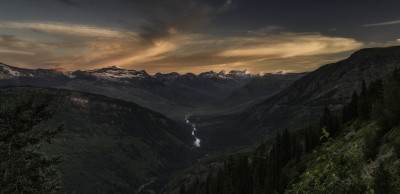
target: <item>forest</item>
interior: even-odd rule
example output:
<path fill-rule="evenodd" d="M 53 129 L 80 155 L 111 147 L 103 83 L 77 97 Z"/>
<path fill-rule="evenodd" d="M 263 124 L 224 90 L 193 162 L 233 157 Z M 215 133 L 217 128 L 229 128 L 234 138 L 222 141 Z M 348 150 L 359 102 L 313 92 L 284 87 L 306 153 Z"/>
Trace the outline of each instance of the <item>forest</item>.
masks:
<path fill-rule="evenodd" d="M 179 194 L 191 193 L 222 194 L 259 193 L 400 193 L 400 183 L 398 163 L 400 156 L 400 134 L 396 129 L 400 121 L 400 83 L 400 71 L 396 68 L 389 77 L 384 79 L 378 79 L 367 84 L 363 81 L 359 91 L 354 91 L 350 102 L 346 104 L 340 109 L 331 111 L 326 105 L 319 121 L 301 130 L 291 132 L 288 128 L 282 133 L 278 132 L 275 138 L 260 145 L 248 153 L 232 154 L 226 157 L 221 168 L 209 172 L 205 180 L 197 180 L 191 184 L 181 183 Z M 379 150 L 383 147 L 390 147 L 391 157 L 378 159 Z M 374 163 L 378 165 L 369 176 L 365 176 L 364 167 Z M 364 133 L 350 142 L 352 138 L 346 139 L 349 134 L 356 134 L 357 132 Z M 352 145 L 347 149 L 341 148 L 341 144 Z"/>

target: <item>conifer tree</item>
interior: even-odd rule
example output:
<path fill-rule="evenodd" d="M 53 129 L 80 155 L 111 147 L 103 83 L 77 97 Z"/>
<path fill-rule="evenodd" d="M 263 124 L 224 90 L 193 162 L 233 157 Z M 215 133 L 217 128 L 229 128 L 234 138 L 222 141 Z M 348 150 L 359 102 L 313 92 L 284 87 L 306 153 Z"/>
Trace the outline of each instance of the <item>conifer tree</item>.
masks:
<path fill-rule="evenodd" d="M 358 106 L 358 114 L 361 119 L 365 120 L 369 119 L 370 115 L 370 110 L 369 106 L 367 93 L 367 89 L 366 84 L 364 79 L 362 82 L 362 87 L 359 99 Z"/>
<path fill-rule="evenodd" d="M 49 105 L 51 101 L 50 95 L 40 94 L 22 94 L 16 98 L 0 103 L 0 184 L 0 190 L 1 194 L 8 193 L 52 193 L 60 189 L 59 182 L 56 176 L 56 171 L 55 167 L 61 160 L 60 156 L 52 156 L 39 152 L 40 147 L 43 142 L 51 143 L 51 138 L 62 130 L 64 126 L 60 125 L 53 129 L 38 127 L 41 122 L 50 119 L 53 114 L 49 109 Z"/>
<path fill-rule="evenodd" d="M 345 123 L 348 122 L 358 117 L 358 102 L 359 96 L 356 90 L 355 90 L 352 95 L 352 97 L 350 103 L 343 108 L 342 120 L 344 124 Z"/>
<path fill-rule="evenodd" d="M 400 123 L 400 101 L 399 103 L 400 96 L 400 75 L 399 70 L 395 69 L 388 83 L 385 88 L 385 99 L 384 97 L 385 105 L 385 115 L 387 119 L 387 121 L 389 125 L 388 127 L 392 127 Z"/>
<path fill-rule="evenodd" d="M 390 193 L 391 189 L 390 184 L 391 178 L 391 174 L 385 169 L 382 160 L 379 164 L 379 167 L 376 169 L 375 170 L 373 174 L 374 180 L 375 191 L 380 194 L 385 194 Z"/>
<path fill-rule="evenodd" d="M 332 133 L 332 115 L 329 108 L 327 107 L 329 106 L 325 106 L 324 108 L 323 115 L 320 121 L 320 128 L 326 128 L 329 133 Z"/>
<path fill-rule="evenodd" d="M 181 184 L 180 188 L 180 192 L 178 193 L 183 194 L 187 193 L 186 192 L 185 189 L 185 185 L 183 184 Z"/>
<path fill-rule="evenodd" d="M 291 156 L 292 151 L 291 148 L 291 138 L 290 133 L 289 133 L 287 128 L 286 128 L 283 133 L 282 136 L 282 150 L 280 151 L 284 152 L 282 154 L 282 163 L 285 164 L 288 162 Z"/>

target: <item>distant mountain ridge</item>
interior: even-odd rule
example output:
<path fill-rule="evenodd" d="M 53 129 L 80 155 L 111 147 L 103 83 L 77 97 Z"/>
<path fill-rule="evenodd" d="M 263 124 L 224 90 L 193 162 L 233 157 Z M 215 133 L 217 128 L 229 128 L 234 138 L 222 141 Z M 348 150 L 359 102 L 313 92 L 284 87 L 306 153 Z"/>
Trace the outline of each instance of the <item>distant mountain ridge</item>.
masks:
<path fill-rule="evenodd" d="M 203 72 L 197 75 L 192 73 L 180 74 L 175 72 L 169 73 L 157 73 L 154 75 L 150 75 L 144 70 L 136 71 L 138 70 L 130 70 L 121 68 L 117 66 L 113 66 L 97 69 L 84 71 L 84 70 L 69 71 L 61 68 L 49 69 L 31 69 L 15 67 L 5 64 L 0 62 L 0 78 L 1 80 L 25 77 L 39 77 L 50 76 L 51 74 L 55 74 L 71 78 L 75 78 L 80 75 L 83 74 L 89 75 L 100 79 L 107 79 L 115 81 L 119 79 L 134 79 L 132 78 L 143 79 L 157 78 L 160 79 L 170 79 L 177 78 L 181 76 L 189 76 L 205 78 L 221 78 L 230 79 L 252 77 L 260 76 L 263 74 L 254 74 L 250 73 L 247 69 L 243 70 L 232 70 L 228 72 L 223 70 L 217 73 L 212 70 L 208 72 Z"/>
<path fill-rule="evenodd" d="M 200 106 L 211 105 L 227 97 L 236 89 L 257 77 L 263 77 L 259 74 L 255 75 L 246 70 L 240 71 L 237 70 L 228 72 L 224 71 L 217 73 L 213 71 L 205 72 L 198 75 L 190 73 L 182 75 L 175 73 L 149 75 L 146 71 L 127 70 L 114 66 L 99 69 L 84 71 L 79 70 L 75 71 L 66 71 L 62 69 L 27 69 L 14 67 L 0 63 L 0 86 L 22 86 L 27 85 L 43 87 L 61 88 L 104 95 L 115 98 L 137 103 L 145 107 L 167 115 L 171 118 L 181 119 L 186 112 L 190 112 Z"/>

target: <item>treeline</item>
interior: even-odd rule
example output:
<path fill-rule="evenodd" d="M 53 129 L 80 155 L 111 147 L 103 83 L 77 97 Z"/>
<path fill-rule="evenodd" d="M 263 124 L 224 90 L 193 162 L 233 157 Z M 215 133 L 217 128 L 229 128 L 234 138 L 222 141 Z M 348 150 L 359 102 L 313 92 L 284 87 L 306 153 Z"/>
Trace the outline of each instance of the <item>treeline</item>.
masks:
<path fill-rule="evenodd" d="M 310 153 L 315 147 L 319 146 L 323 143 L 320 139 L 321 134 L 321 130 L 324 126 L 332 137 L 339 135 L 343 128 L 354 123 L 359 128 L 362 122 L 370 120 L 375 120 L 379 126 L 379 130 L 375 134 L 371 134 L 365 139 L 366 145 L 364 150 L 365 160 L 373 159 L 377 153 L 380 141 L 383 136 L 400 123 L 400 73 L 397 67 L 384 83 L 382 79 L 380 78 L 373 81 L 367 86 L 365 81 L 363 80 L 360 92 L 354 91 L 350 102 L 343 107 L 341 111 L 334 113 L 331 112 L 328 107 L 324 107 L 324 112 L 319 124 L 308 127 L 305 136 L 305 149 L 306 153 Z"/>
<path fill-rule="evenodd" d="M 199 193 L 204 194 L 221 194 L 262 193 L 269 193 L 272 191 L 282 192 L 284 191 L 292 176 L 287 167 L 289 162 L 292 160 L 300 160 L 301 155 L 304 154 L 303 147 L 299 141 L 291 135 L 287 128 L 282 134 L 278 133 L 273 144 L 264 143 L 256 148 L 251 155 L 244 154 L 239 156 L 230 156 L 224 163 L 222 168 L 216 173 L 212 173 L 210 172 L 205 181 L 196 180 L 194 184 L 189 186 L 182 184 L 180 190 L 180 194 L 184 194 L 188 193 L 193 194 Z"/>
<path fill-rule="evenodd" d="M 384 84 L 382 79 L 378 79 L 370 83 L 367 88 L 366 84 L 364 80 L 363 82 L 360 94 L 354 91 L 351 102 L 343 108 L 343 123 L 348 123 L 356 120 L 363 121 L 373 119 L 377 121 L 381 131 L 380 133 L 385 133 L 389 130 L 398 125 L 400 121 L 400 100 L 400 73 L 397 68 L 396 68 Z"/>
<path fill-rule="evenodd" d="M 340 144 L 341 140 L 337 140 L 329 138 L 325 144 L 316 150 L 307 166 L 307 173 L 302 175 L 300 181 L 293 185 L 288 185 L 287 192 L 305 193 L 311 191 L 311 193 L 325 193 L 328 191 L 334 191 L 338 193 L 400 193 L 400 176 L 399 165 L 394 162 L 399 160 L 400 156 L 400 141 L 399 133 L 394 131 L 398 128 L 400 120 L 400 73 L 396 68 L 391 75 L 384 81 L 380 79 L 373 81 L 367 86 L 363 80 L 360 92 L 354 91 L 351 101 L 337 114 L 332 114 L 329 110 L 325 109 L 324 118 L 320 120 L 325 122 L 325 129 L 334 135 L 340 134 L 341 130 L 344 128 L 355 130 L 357 135 L 362 135 L 365 143 L 362 147 L 364 153 L 359 153 L 357 142 L 344 142 L 345 144 L 354 143 L 353 150 L 341 151 L 341 148 L 335 147 L 335 144 Z M 372 162 L 379 162 L 379 166 L 372 171 L 371 177 L 363 176 L 365 165 Z M 393 156 L 384 149 L 395 147 Z M 381 149 L 381 154 L 386 155 L 386 157 L 375 158 Z M 364 129 L 358 133 L 359 129 Z"/>
<path fill-rule="evenodd" d="M 325 127 L 331 134 L 337 134 L 341 131 L 341 127 L 339 117 L 335 116 L 326 106 L 323 115 L 318 123 L 307 128 L 305 138 L 300 138 L 290 133 L 286 128 L 283 133 L 278 132 L 276 136 L 272 141 L 266 142 L 260 145 L 253 152 L 236 156 L 230 156 L 227 160 L 223 162 L 223 167 L 216 172 L 210 172 L 205 180 L 197 180 L 192 184 L 181 184 L 179 194 L 243 194 L 241 193 L 251 194 L 284 192 L 287 186 L 297 181 L 300 175 L 304 170 L 304 165 L 302 162 L 301 157 L 317 146 L 322 144 L 320 128 Z"/>
<path fill-rule="evenodd" d="M 306 153 L 310 153 L 315 147 L 319 146 L 324 142 L 320 140 L 321 134 L 321 129 L 325 128 L 332 138 L 339 135 L 346 126 L 353 123 L 355 120 L 358 124 L 366 120 L 370 120 L 374 114 L 376 107 L 380 106 L 383 102 L 384 93 L 383 92 L 384 85 L 382 79 L 378 79 L 371 82 L 367 88 L 365 80 L 363 79 L 360 94 L 355 90 L 352 95 L 351 101 L 348 104 L 344 105 L 341 111 L 332 112 L 326 105 L 323 111 L 323 115 L 320 120 L 319 124 L 307 127 L 305 135 L 305 149 Z"/>
<path fill-rule="evenodd" d="M 354 91 L 350 102 L 344 106 L 341 110 L 333 112 L 326 106 L 320 119 L 316 124 L 311 125 L 303 130 L 303 135 L 294 137 L 287 129 L 282 133 L 277 133 L 276 137 L 269 143 L 264 143 L 256 148 L 252 153 L 235 156 L 231 156 L 224 162 L 223 167 L 216 172 L 210 172 L 205 180 L 198 180 L 193 184 L 182 184 L 180 188 L 180 194 L 194 194 L 198 193 L 213 194 L 266 193 L 282 193 L 286 190 L 288 185 L 298 182 L 300 176 L 305 169 L 304 160 L 302 160 L 302 155 L 310 153 L 317 147 L 323 144 L 326 139 L 321 139 L 323 127 L 330 137 L 338 136 L 346 126 L 353 125 L 361 125 L 362 122 L 373 119 L 377 121 L 380 129 L 377 133 L 367 136 L 364 154 L 366 160 L 373 159 L 376 155 L 381 138 L 385 134 L 400 122 L 400 72 L 396 69 L 384 84 L 382 79 L 373 80 L 368 86 L 363 80 L 360 92 Z"/>

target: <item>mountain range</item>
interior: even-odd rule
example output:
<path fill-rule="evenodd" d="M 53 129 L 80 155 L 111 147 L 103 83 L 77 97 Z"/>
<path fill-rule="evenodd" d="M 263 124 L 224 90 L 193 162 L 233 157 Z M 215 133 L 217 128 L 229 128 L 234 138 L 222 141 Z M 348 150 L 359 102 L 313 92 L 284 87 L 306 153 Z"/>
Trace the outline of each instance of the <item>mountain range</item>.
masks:
<path fill-rule="evenodd" d="M 57 136 L 53 144 L 43 148 L 46 152 L 62 154 L 65 158 L 60 168 L 66 192 L 91 193 L 106 192 L 139 193 L 145 188 L 153 192 L 158 192 L 173 174 L 192 165 L 199 157 L 211 154 L 218 156 L 231 149 L 250 149 L 255 145 L 270 139 L 278 132 L 286 128 L 290 131 L 296 131 L 312 124 L 320 118 L 325 105 L 333 110 L 337 110 L 350 101 L 353 91 L 359 90 L 363 81 L 370 82 L 378 78 L 383 78 L 400 65 L 400 46 L 396 47 L 363 49 L 356 52 L 348 58 L 338 62 L 325 65 L 310 73 L 298 73 L 253 75 L 246 71 L 215 72 L 211 71 L 197 75 L 190 73 L 182 75 L 176 73 L 148 75 L 145 71 L 126 70 L 114 66 L 107 68 L 84 71 L 66 71 L 59 69 L 26 69 L 0 64 L 0 93 L 2 98 L 8 98 L 19 94 L 40 91 L 51 93 L 55 98 L 52 106 L 56 112 L 54 118 L 43 125 L 51 126 L 61 122 L 66 123 L 66 131 Z M 194 133 L 201 141 L 201 148 L 194 147 Z M 190 125 L 184 124 L 184 118 L 189 115 Z"/>
<path fill-rule="evenodd" d="M 236 89 L 256 78 L 263 79 L 268 82 L 270 74 L 263 75 L 259 74 L 255 75 L 250 73 L 246 70 L 240 71 L 232 71 L 228 72 L 224 71 L 217 73 L 213 71 L 202 73 L 198 75 L 190 73 L 182 75 L 175 73 L 149 75 L 144 71 L 127 70 L 114 66 L 107 68 L 85 71 L 66 71 L 62 69 L 26 69 L 14 67 L 0 63 L 0 86 L 25 86 L 27 85 L 41 87 L 61 88 L 103 95 L 127 101 L 133 102 L 150 109 L 164 114 L 171 118 L 182 120 L 185 114 L 191 112 L 200 107 L 209 106 L 214 104 L 229 96 Z M 276 92 L 276 88 L 271 89 L 267 88 L 265 92 L 260 94 L 268 93 L 266 95 Z M 277 90 L 285 88 L 276 82 L 271 85 L 279 85 Z M 285 76 L 281 76 L 285 80 Z M 286 81 L 284 85 L 288 85 Z"/>
<path fill-rule="evenodd" d="M 164 193 L 182 194 L 191 193 L 257 193 L 399 193 L 400 189 L 399 181 L 400 135 L 399 131 L 400 105 L 398 100 L 400 96 L 400 46 L 395 47 L 363 49 L 354 53 L 347 59 L 323 66 L 299 79 L 286 89 L 260 103 L 250 106 L 240 113 L 215 116 L 198 116 L 196 120 L 199 130 L 198 137 L 203 139 L 202 144 L 210 146 L 202 149 L 220 149 L 228 144 L 242 146 L 235 150 L 230 149 L 223 153 L 205 157 L 190 168 L 176 175 L 172 181 L 164 187 Z"/>
<path fill-rule="evenodd" d="M 337 109 L 349 101 L 354 90 L 359 90 L 364 79 L 367 83 L 376 79 L 384 77 L 396 68 L 400 67 L 400 46 L 395 47 L 362 49 L 354 53 L 348 58 L 338 62 L 325 65 L 293 82 L 290 86 L 284 89 L 278 93 L 258 103 L 248 106 L 244 110 L 234 113 L 201 116 L 200 114 L 196 119 L 199 130 L 198 134 L 199 138 L 203 139 L 203 145 L 209 145 L 211 149 L 221 149 L 221 147 L 228 147 L 234 144 L 240 146 L 255 142 L 263 141 L 271 137 L 278 131 L 288 128 L 293 130 L 303 128 L 320 117 L 324 106 L 327 105 L 333 109 Z"/>

